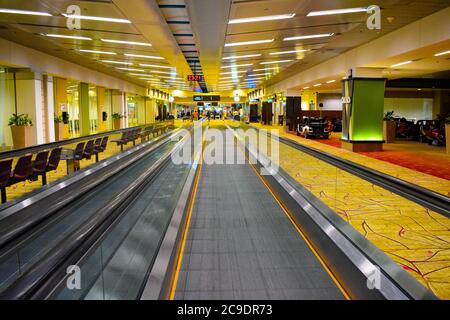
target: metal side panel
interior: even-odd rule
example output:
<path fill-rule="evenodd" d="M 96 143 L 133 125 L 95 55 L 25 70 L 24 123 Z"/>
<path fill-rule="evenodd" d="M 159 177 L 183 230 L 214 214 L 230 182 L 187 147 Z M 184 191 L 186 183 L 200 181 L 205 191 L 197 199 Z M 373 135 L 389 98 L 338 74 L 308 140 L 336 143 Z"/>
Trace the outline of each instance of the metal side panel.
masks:
<path fill-rule="evenodd" d="M 173 214 L 156 258 L 141 296 L 140 300 L 148 300 L 169 299 L 171 293 L 170 291 L 173 283 L 179 256 L 181 249 L 181 243 L 183 235 L 187 227 L 187 218 L 189 207 L 189 201 L 194 195 L 194 186 L 196 177 L 199 173 L 200 168 L 199 163 L 201 154 L 201 150 L 197 150 L 194 156 L 191 168 Z"/>

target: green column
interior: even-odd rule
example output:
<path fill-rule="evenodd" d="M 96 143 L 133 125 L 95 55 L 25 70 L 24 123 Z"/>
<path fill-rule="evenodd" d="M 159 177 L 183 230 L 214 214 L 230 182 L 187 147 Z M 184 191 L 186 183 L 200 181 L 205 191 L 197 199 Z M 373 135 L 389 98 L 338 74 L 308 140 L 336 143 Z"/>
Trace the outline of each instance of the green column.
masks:
<path fill-rule="evenodd" d="M 80 131 L 80 135 L 84 136 L 85 135 L 89 135 L 90 133 L 90 128 L 89 105 L 89 85 L 86 83 L 80 83 L 79 90 L 80 90 L 79 95 L 79 111 Z"/>
<path fill-rule="evenodd" d="M 343 125 L 342 142 L 343 148 L 353 151 L 378 151 L 382 149 L 383 139 L 383 124 L 384 102 L 385 82 L 385 78 L 350 78 L 343 81 Z"/>

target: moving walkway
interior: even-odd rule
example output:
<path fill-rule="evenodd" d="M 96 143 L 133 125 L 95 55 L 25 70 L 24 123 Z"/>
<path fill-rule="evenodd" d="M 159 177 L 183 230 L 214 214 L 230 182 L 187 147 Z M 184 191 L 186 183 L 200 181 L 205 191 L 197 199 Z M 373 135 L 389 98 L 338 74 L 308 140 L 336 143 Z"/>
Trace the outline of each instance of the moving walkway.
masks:
<path fill-rule="evenodd" d="M 282 171 L 269 176 L 260 176 L 261 163 L 232 165 L 202 165 L 202 153 L 183 131 L 175 131 L 140 145 L 47 187 L 35 195 L 0 212 L 0 298 L 7 299 L 226 299 L 308 299 L 431 299 L 436 298 L 382 253 Z M 194 157 L 191 163 L 177 164 L 170 158 L 186 145 Z M 67 285 L 71 279 L 70 266 L 78 266 L 81 271 L 81 288 L 74 289 Z M 253 149 L 240 143 L 237 135 L 235 141 L 227 142 L 226 149 L 243 147 L 250 155 Z M 374 288 L 367 281 L 378 269 Z"/>

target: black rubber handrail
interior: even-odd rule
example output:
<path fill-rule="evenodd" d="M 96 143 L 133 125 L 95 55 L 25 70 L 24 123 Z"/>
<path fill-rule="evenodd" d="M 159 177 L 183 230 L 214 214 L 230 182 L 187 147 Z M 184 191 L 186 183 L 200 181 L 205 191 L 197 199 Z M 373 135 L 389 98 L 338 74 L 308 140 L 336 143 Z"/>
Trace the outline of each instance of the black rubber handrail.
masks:
<path fill-rule="evenodd" d="M 450 218 L 450 198 L 446 196 L 403 180 L 386 174 L 338 157 L 323 151 L 318 150 L 298 143 L 287 138 L 279 137 L 279 141 L 318 159 L 337 167 L 370 182 L 408 199 L 438 213 Z"/>
<path fill-rule="evenodd" d="M 44 150 L 60 147 L 65 146 L 63 145 L 73 144 L 81 141 L 90 140 L 110 135 L 117 134 L 131 130 L 139 128 L 145 128 L 151 126 L 169 126 L 167 121 L 164 122 L 156 123 L 115 130 L 97 133 L 95 134 L 77 137 L 54 142 L 47 143 L 25 148 L 16 149 L 0 152 L 0 160 L 21 156 L 32 153 L 37 153 Z"/>
<path fill-rule="evenodd" d="M 50 294 L 56 284 L 61 280 L 65 270 L 66 261 L 74 262 L 78 260 L 82 257 L 122 214 L 122 212 L 149 181 L 153 179 L 159 172 L 161 167 L 170 160 L 170 155 L 172 151 L 169 151 L 124 190 L 114 196 L 111 202 L 105 207 L 101 209 L 86 222 L 69 235 L 39 261 L 29 269 L 4 291 L 0 295 L 0 299 L 14 300 L 27 299 L 44 299 Z"/>

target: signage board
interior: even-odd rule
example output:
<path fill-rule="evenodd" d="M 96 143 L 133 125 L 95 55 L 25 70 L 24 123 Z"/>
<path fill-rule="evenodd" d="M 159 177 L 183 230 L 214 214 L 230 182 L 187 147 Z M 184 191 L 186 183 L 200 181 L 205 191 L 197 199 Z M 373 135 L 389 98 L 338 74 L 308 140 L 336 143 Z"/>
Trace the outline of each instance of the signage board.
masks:
<path fill-rule="evenodd" d="M 194 95 L 193 97 L 193 101 L 197 102 L 201 101 L 212 102 L 220 101 L 220 96 L 206 96 Z"/>
<path fill-rule="evenodd" d="M 201 75 L 188 75 L 187 78 L 188 81 L 195 81 L 200 82 L 198 81 L 203 81 L 203 76 Z"/>

